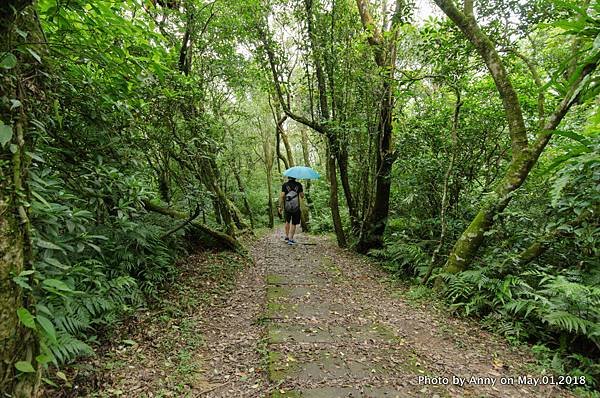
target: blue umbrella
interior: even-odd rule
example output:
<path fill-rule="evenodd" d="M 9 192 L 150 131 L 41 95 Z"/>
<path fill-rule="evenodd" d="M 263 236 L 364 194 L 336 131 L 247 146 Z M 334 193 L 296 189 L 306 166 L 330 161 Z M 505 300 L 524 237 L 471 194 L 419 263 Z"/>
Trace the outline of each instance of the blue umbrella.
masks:
<path fill-rule="evenodd" d="M 299 179 L 316 179 L 320 178 L 320 174 L 311 168 L 304 166 L 295 166 L 286 170 L 283 174 L 284 176 Z"/>

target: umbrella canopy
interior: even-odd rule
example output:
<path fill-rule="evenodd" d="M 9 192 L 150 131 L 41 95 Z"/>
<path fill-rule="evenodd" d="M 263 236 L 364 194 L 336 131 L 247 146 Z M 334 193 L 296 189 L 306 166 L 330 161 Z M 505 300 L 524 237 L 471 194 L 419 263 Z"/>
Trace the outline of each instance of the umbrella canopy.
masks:
<path fill-rule="evenodd" d="M 304 166 L 295 166 L 286 170 L 283 174 L 284 176 L 299 179 L 316 179 L 320 178 L 320 174 L 311 168 Z"/>

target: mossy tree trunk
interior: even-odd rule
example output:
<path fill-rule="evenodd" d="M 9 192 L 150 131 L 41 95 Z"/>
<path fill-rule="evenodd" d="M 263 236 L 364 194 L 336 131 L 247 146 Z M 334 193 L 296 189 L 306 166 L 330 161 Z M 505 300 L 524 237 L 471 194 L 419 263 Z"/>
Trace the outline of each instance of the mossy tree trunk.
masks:
<path fill-rule="evenodd" d="M 214 242 L 213 246 L 228 249 L 242 253 L 245 251 L 242 245 L 233 237 L 227 234 L 214 230 L 203 224 L 196 221 L 192 221 L 188 223 L 197 233 L 209 238 Z M 165 207 L 149 200 L 144 200 L 144 206 L 146 210 L 154 212 L 177 219 L 186 220 L 190 217 L 184 213 L 171 208 Z"/>
<path fill-rule="evenodd" d="M 253 229 L 255 225 L 254 220 L 253 214 L 248 200 L 246 190 L 243 182 L 240 175 L 238 167 L 234 167 L 234 175 L 237 182 L 238 188 L 243 200 L 244 208 L 249 218 L 250 222 L 250 227 Z"/>
<path fill-rule="evenodd" d="M 302 202 L 304 204 L 303 215 L 306 219 L 306 223 L 309 228 L 310 224 L 310 212 L 314 212 L 314 205 L 312 201 L 311 194 L 311 180 L 307 180 L 306 186 L 304 191 L 306 200 Z M 308 135 L 306 129 L 302 127 L 301 134 L 301 143 L 303 155 L 304 163 L 306 167 L 311 167 L 311 164 L 309 156 Z"/>
<path fill-rule="evenodd" d="M 9 139 L 0 149 L 0 331 L 0 395 L 19 397 L 31 397 L 39 395 L 41 369 L 34 360 L 39 350 L 37 339 L 32 330 L 24 327 L 18 320 L 17 309 L 23 307 L 34 313 L 31 297 L 12 281 L 12 277 L 32 268 L 31 230 L 27 203 L 29 195 L 27 180 L 29 162 L 26 152 L 34 152 L 31 138 L 28 134 L 28 118 L 33 99 L 28 88 L 22 83 L 27 79 L 29 86 L 39 84 L 38 62 L 28 55 L 15 51 L 17 46 L 26 46 L 23 36 L 16 34 L 17 28 L 21 31 L 29 32 L 28 41 L 40 41 L 41 32 L 36 17 L 33 1 L 13 0 L 5 3 L 0 10 L 0 54 L 11 54 L 17 63 L 4 74 L 5 78 L 0 81 L 1 92 L 9 98 L 20 101 L 21 106 L 11 109 L 5 105 L 0 106 L 0 119 L 3 123 L 3 138 Z M 34 367 L 34 372 L 21 373 L 14 367 L 18 361 L 26 361 Z M 8 100 L 2 104 L 11 104 Z"/>
<path fill-rule="evenodd" d="M 326 166 L 330 189 L 330 206 L 332 214 L 332 219 L 337 241 L 339 247 L 347 247 L 347 242 L 340 215 L 338 197 L 338 185 L 336 169 L 336 159 L 335 155 L 331 153 L 330 148 L 328 143 L 326 153 L 327 161 Z"/>
<path fill-rule="evenodd" d="M 263 140 L 262 144 L 263 154 L 263 162 L 264 162 L 267 179 L 266 183 L 267 187 L 267 206 L 268 224 L 269 228 L 274 228 L 274 216 L 273 193 L 272 185 L 273 171 L 273 166 L 275 158 L 273 147 L 270 140 L 270 133 L 263 131 L 262 125 L 259 118 L 258 125 Z"/>

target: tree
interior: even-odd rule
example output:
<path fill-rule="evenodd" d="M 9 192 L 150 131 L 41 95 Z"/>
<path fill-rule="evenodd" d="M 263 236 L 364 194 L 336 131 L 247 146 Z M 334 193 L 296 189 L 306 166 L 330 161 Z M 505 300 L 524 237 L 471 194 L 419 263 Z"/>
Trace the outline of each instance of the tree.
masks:
<path fill-rule="evenodd" d="M 462 12 L 449 0 L 434 0 L 444 12 L 460 29 L 475 48 L 485 63 L 496 85 L 503 104 L 511 142 L 512 158 L 504 176 L 491 195 L 485 200 L 476 216 L 454 245 L 445 266 L 447 272 L 456 273 L 468 268 L 484 239 L 485 234 L 494 223 L 495 217 L 505 209 L 511 201 L 513 194 L 525 181 L 531 170 L 544 150 L 558 126 L 571 107 L 579 102 L 587 76 L 594 72 L 600 58 L 600 52 L 596 50 L 579 55 L 580 46 L 575 46 L 573 56 L 577 66 L 572 71 L 567 70 L 567 85 L 563 96 L 552 113 L 541 126 L 534 142 L 530 143 L 521 105 L 519 99 L 503 62 L 490 38 L 481 30 L 474 16 L 472 0 L 465 0 Z"/>
<path fill-rule="evenodd" d="M 340 247 L 345 247 L 347 244 L 339 210 L 339 204 L 337 190 L 337 172 L 335 152 L 331 153 L 332 141 L 336 141 L 333 133 L 324 123 L 311 120 L 293 112 L 290 107 L 289 96 L 287 102 L 284 97 L 281 86 L 281 81 L 280 74 L 277 68 L 277 63 L 272 41 L 270 35 L 266 29 L 266 23 L 263 21 L 258 21 L 256 27 L 260 39 L 265 50 L 279 105 L 283 108 L 285 114 L 294 120 L 326 136 L 328 141 L 328 153 L 327 174 L 329 178 L 330 186 L 330 198 L 329 203 L 332 213 L 332 217 L 337 240 Z M 326 103 L 326 98 L 320 101 L 321 107 L 321 116 L 325 122 L 329 119 L 328 109 Z M 322 86 L 320 90 L 325 90 Z M 324 97 L 325 93 L 320 93 Z M 276 125 L 280 126 L 279 121 Z"/>
<path fill-rule="evenodd" d="M 377 147 L 376 152 L 376 165 L 375 194 L 372 204 L 369 208 L 361 229 L 359 240 L 356 246 L 358 252 L 366 253 L 369 249 L 382 247 L 385 229 L 389 212 L 389 202 L 391 186 L 391 171 L 397 155 L 394 151 L 393 143 L 394 77 L 398 28 L 405 16 L 406 6 L 402 0 L 396 0 L 388 39 L 384 39 L 384 33 L 380 32 L 368 8 L 367 0 L 356 0 L 363 26 L 371 35 L 368 39 L 369 43 L 373 49 L 373 55 L 377 66 L 381 69 L 383 77 L 380 96 L 379 115 L 376 138 Z"/>

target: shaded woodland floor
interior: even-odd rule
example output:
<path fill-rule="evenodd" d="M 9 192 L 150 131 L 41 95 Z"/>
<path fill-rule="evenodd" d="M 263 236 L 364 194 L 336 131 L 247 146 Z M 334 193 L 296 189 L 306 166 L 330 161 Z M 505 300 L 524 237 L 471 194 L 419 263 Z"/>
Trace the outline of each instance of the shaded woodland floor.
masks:
<path fill-rule="evenodd" d="M 282 241 L 279 231 L 273 231 L 251 244 L 251 260 L 232 254 L 205 253 L 193 255 L 181 262 L 182 274 L 169 293 L 153 308 L 139 313 L 123 326 L 111 344 L 96 358 L 78 366 L 72 375 L 73 387 L 55 392 L 57 396 L 130 397 L 204 396 L 209 397 L 306 397 L 319 398 L 356 397 L 543 397 L 570 396 L 567 391 L 548 385 L 535 386 L 519 383 L 519 376 L 533 383 L 537 376 L 533 360 L 526 347 L 511 347 L 499 338 L 484 331 L 474 322 L 450 317 L 430 303 L 407 298 L 407 289 L 390 278 L 365 258 L 339 249 L 328 238 L 302 235 L 298 237 L 299 244 L 290 247 Z M 502 378 L 512 378 L 515 384 L 501 384 Z M 457 385 L 458 377 L 465 382 Z"/>

